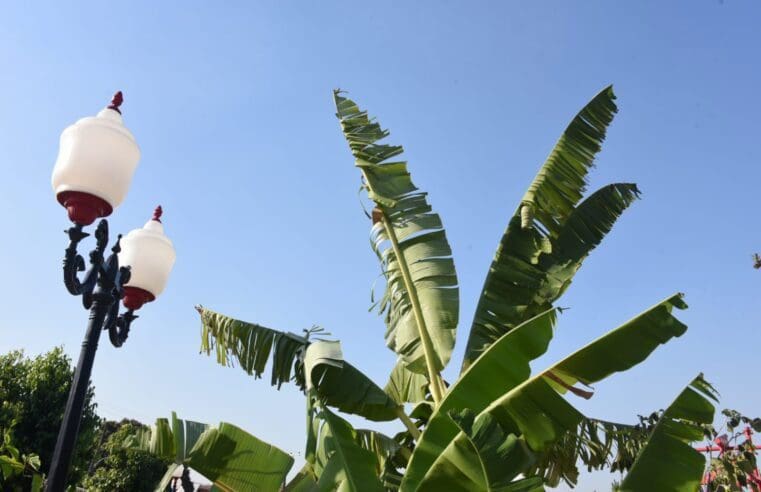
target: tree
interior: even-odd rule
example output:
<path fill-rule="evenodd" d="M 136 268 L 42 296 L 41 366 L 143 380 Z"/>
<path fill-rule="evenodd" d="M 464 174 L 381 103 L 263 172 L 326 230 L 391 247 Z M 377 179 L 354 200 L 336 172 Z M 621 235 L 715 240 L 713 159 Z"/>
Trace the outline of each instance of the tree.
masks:
<path fill-rule="evenodd" d="M 40 491 L 42 487 L 42 476 L 39 472 L 40 465 L 40 461 L 38 456 L 34 454 L 22 454 L 13 443 L 13 437 L 12 428 L 8 428 L 4 429 L 0 428 L 0 437 L 3 439 L 0 442 L 0 490 L 11 492 L 31 491 L 36 492 Z"/>
<path fill-rule="evenodd" d="M 96 490 L 120 492 L 151 492 L 163 476 L 169 461 L 146 451 L 135 449 L 130 449 L 124 446 L 125 441 L 147 427 L 137 422 L 125 420 L 119 423 L 110 422 L 101 427 L 108 435 L 98 455 L 99 457 L 88 477 L 82 481 L 82 486 L 87 490 Z"/>
<path fill-rule="evenodd" d="M 38 454 L 41 461 L 41 471 L 47 475 L 74 373 L 70 360 L 61 347 L 57 347 L 46 353 L 32 358 L 26 357 L 22 351 L 13 351 L 0 357 L 0 427 L 9 428 L 14 424 L 13 431 L 15 446 L 24 454 Z M 98 418 L 95 411 L 96 405 L 92 402 L 94 390 L 90 385 L 87 395 L 76 448 L 69 477 L 69 483 L 77 484 L 86 471 L 98 423 Z"/>
<path fill-rule="evenodd" d="M 511 217 L 489 268 L 471 326 L 460 376 L 449 386 L 440 374 L 451 358 L 459 317 L 459 290 L 455 267 L 441 219 L 411 179 L 406 162 L 396 160 L 403 147 L 380 142 L 390 134 L 338 90 L 334 93 L 337 115 L 371 205 L 371 243 L 386 281 L 385 292 L 376 305 L 386 324 L 386 345 L 399 356 L 384 390 L 345 359 L 338 341 L 326 340 L 322 332 L 308 330 L 299 335 L 241 321 L 201 307 L 202 350 L 222 364 L 237 364 L 249 374 L 260 377 L 271 360 L 273 386 L 294 381 L 307 396 L 306 464 L 285 490 L 469 490 L 534 491 L 563 479 L 574 484 L 578 458 L 590 466 L 604 466 L 613 457 L 621 424 L 600 423 L 581 414 L 563 395 L 592 398 L 590 385 L 644 361 L 655 348 L 683 334 L 687 328 L 673 313 L 687 307 L 681 294 L 674 294 L 543 371 L 532 373 L 530 363 L 546 351 L 561 310 L 554 306 L 590 252 L 597 246 L 640 192 L 631 182 L 607 185 L 584 198 L 588 175 L 617 109 L 611 86 L 594 97 L 570 122 Z M 376 421 L 402 420 L 407 430 L 392 438 L 371 430 L 355 429 L 334 410 Z M 558 447 L 570 438 L 579 444 L 557 461 Z M 640 444 L 628 452 L 632 460 L 649 435 L 640 431 Z M 604 433 L 598 445 L 589 436 Z"/>

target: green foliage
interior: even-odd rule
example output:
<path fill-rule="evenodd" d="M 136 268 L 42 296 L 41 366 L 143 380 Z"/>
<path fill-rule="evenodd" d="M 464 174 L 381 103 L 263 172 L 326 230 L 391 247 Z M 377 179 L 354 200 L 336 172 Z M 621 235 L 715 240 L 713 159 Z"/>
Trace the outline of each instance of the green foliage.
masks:
<path fill-rule="evenodd" d="M 394 399 L 393 400 L 400 404 L 407 403 L 416 403 L 425 400 L 427 383 L 425 376 L 408 370 L 402 360 L 398 361 L 394 367 L 389 377 L 389 380 L 383 390 Z"/>
<path fill-rule="evenodd" d="M 468 339 L 463 364 L 463 371 L 501 336 L 526 320 L 549 308 L 565 292 L 585 258 L 602 240 L 620 216 L 639 194 L 636 184 L 621 183 L 605 186 L 580 203 L 587 186 L 587 174 L 591 169 L 617 109 L 612 87 L 608 87 L 595 96 L 576 116 L 563 133 L 516 209 L 499 244 L 485 280 Z"/>
<path fill-rule="evenodd" d="M 479 416 L 470 409 L 450 412 L 448 416 L 464 437 L 461 441 L 454 443 L 453 452 L 446 453 L 431 468 L 426 478 L 416 490 L 420 491 L 455 490 L 506 490 L 517 485 L 513 480 L 535 461 L 535 455 L 529 448 L 524 439 L 504 429 L 494 417 L 488 413 Z M 541 490 L 542 479 L 533 476 L 530 480 L 533 485 Z M 525 482 L 519 486 L 527 486 Z M 475 475 L 470 472 L 476 471 Z"/>
<path fill-rule="evenodd" d="M 171 419 L 158 418 L 152 428 L 122 440 L 122 445 L 131 450 L 140 450 L 157 456 L 170 464 L 155 490 L 163 491 L 169 484 L 173 472 L 180 466 L 187 466 L 197 471 L 212 481 L 219 491 L 264 491 L 277 490 L 283 482 L 293 463 L 293 458 L 279 449 L 256 438 L 244 430 L 223 421 L 217 426 L 178 419 L 173 411 Z"/>
<path fill-rule="evenodd" d="M 523 438 L 533 451 L 542 452 L 551 448 L 551 444 L 570 432 L 575 432 L 584 417 L 560 395 L 567 391 L 583 396 L 592 396 L 577 390 L 576 383 L 591 385 L 616 372 L 626 370 L 643 361 L 656 347 L 683 333 L 686 328 L 672 314 L 673 308 L 687 308 L 678 294 L 660 303 L 545 370 L 529 377 L 529 361 L 544 353 L 555 321 L 554 311 L 550 310 L 520 325 L 506 334 L 490 347 L 461 377 L 450 389 L 442 403 L 435 411 L 414 452 L 402 485 L 402 490 L 416 490 L 446 461 L 463 475 L 473 477 L 466 472 L 473 467 L 461 450 L 468 437 L 446 414 L 468 407 L 481 419 L 490 414 L 507 434 Z M 478 490 L 479 484 L 475 483 L 470 486 Z M 603 354 L 618 354 L 608 358 Z"/>
<path fill-rule="evenodd" d="M 761 433 L 761 418 L 750 418 L 735 410 L 725 409 L 721 412 L 725 419 L 725 424 L 723 428 L 726 432 L 721 433 L 712 426 L 705 426 L 706 437 L 725 448 L 725 451 L 711 456 L 708 472 L 710 480 L 706 485 L 706 492 L 727 492 L 741 489 L 737 486 L 747 487 L 754 492 L 761 492 L 761 487 L 751 477 L 758 471 L 757 452 L 754 446 L 753 437 L 753 432 Z"/>
<path fill-rule="evenodd" d="M 588 418 L 582 420 L 575 432 L 567 432 L 561 438 L 550 445 L 540 456 L 536 464 L 530 468 L 527 474 L 541 476 L 545 484 L 551 487 L 557 487 L 561 480 L 572 487 L 577 484 L 579 473 L 578 465 L 582 462 L 588 471 L 607 469 L 611 472 L 625 472 L 629 470 L 659 417 L 660 413 L 654 413 L 647 417 L 638 416 L 640 423 L 633 425 L 609 422 Z"/>
<path fill-rule="evenodd" d="M 692 447 L 692 443 L 701 439 L 704 434 L 704 427 L 713 421 L 714 408 L 710 400 L 716 401 L 717 395 L 714 389 L 699 375 L 681 392 L 673 403 L 664 411 L 649 436 L 646 443 L 639 453 L 631 469 L 618 488 L 619 492 L 649 490 L 665 490 L 679 492 L 694 492 L 700 483 L 705 464 L 705 458 Z"/>
<path fill-rule="evenodd" d="M 315 331 L 308 332 L 306 338 L 231 318 L 202 307 L 197 307 L 202 321 L 203 350 L 208 354 L 214 349 L 219 364 L 230 365 L 237 362 L 247 373 L 257 376 L 263 372 L 272 353 L 272 384 L 280 387 L 283 383 L 293 380 L 301 389 L 306 389 L 308 382 L 314 386 L 321 401 L 342 411 L 359 415 L 374 421 L 387 421 L 396 419 L 398 403 L 358 369 L 342 358 L 339 344 L 335 351 L 325 351 L 339 342 L 327 342 L 308 337 Z"/>
<path fill-rule="evenodd" d="M 334 100 L 341 128 L 363 178 L 363 185 L 376 207 L 371 234 L 371 244 L 381 263 L 382 271 L 386 278 L 386 291 L 380 303 L 380 311 L 386 313 L 386 344 L 399 355 L 409 370 L 422 374 L 426 374 L 426 363 L 438 372 L 447 365 L 454 345 L 459 312 L 459 296 L 458 283 L 451 251 L 440 217 L 433 211 L 427 200 L 427 193 L 421 191 L 413 184 L 405 161 L 389 161 L 403 153 L 401 146 L 378 143 L 390 134 L 364 112 L 351 100 L 342 96 L 340 91 L 334 91 Z"/>
<path fill-rule="evenodd" d="M 313 425 L 316 433 L 316 446 L 312 455 L 314 457 L 312 463 L 316 474 L 319 478 L 317 485 L 319 491 L 328 491 L 339 490 L 349 492 L 363 492 L 382 491 L 383 487 L 376 473 L 376 459 L 372 452 L 359 446 L 357 433 L 348 422 L 334 414 L 324 406 L 318 405 L 314 414 L 315 421 Z"/>
<path fill-rule="evenodd" d="M 138 424 L 126 422 L 118 424 L 118 429 L 106 439 L 102 449 L 103 457 L 96 462 L 94 472 L 83 480 L 82 485 L 85 489 L 95 491 L 134 492 L 148 492 L 153 491 L 156 485 L 163 476 L 169 461 L 148 452 L 136 449 L 129 449 L 124 447 L 124 442 L 146 426 Z"/>
<path fill-rule="evenodd" d="M 231 365 L 236 362 L 250 375 L 260 378 L 271 356 L 272 360 L 271 384 L 280 388 L 282 384 L 290 381 L 297 358 L 309 343 L 308 339 L 292 333 L 282 332 L 251 323 L 245 322 L 216 313 L 201 306 L 196 306 L 202 321 L 202 342 L 201 351 L 207 355 L 214 351 L 218 362 L 223 365 Z M 301 388 L 304 384 L 303 377 L 296 380 Z"/>
<path fill-rule="evenodd" d="M 372 206 L 370 240 L 385 279 L 385 293 L 377 304 L 386 317 L 386 345 L 399 355 L 384 390 L 344 360 L 338 343 L 285 333 L 201 309 L 203 352 L 215 350 L 220 363 L 238 362 L 248 373 L 259 377 L 270 359 L 273 364 L 273 385 L 293 379 L 307 395 L 306 465 L 284 489 L 293 491 L 358 490 L 536 491 L 560 482 L 575 483 L 579 459 L 589 468 L 629 469 L 650 441 L 654 426 L 630 426 L 589 419 L 570 404 L 568 396 L 591 398 L 591 385 L 643 362 L 656 348 L 683 334 L 687 327 L 674 316 L 674 310 L 687 308 L 680 294 L 673 295 L 543 371 L 532 372 L 531 362 L 547 351 L 560 310 L 552 306 L 565 291 L 586 257 L 597 247 L 640 192 L 631 182 L 607 185 L 585 197 L 587 177 L 617 109 L 610 86 L 593 98 L 570 123 L 527 191 L 508 224 L 486 278 L 473 321 L 460 376 L 448 388 L 439 374 L 451 357 L 459 314 L 459 289 L 452 256 L 440 216 L 433 211 L 425 194 L 413 184 L 406 162 L 392 160 L 404 152 L 401 146 L 382 143 L 390 133 L 340 91 L 333 92 L 337 116 Z M 384 421 L 396 414 L 408 429 L 391 438 L 370 430 L 357 429 L 327 408 Z M 415 404 L 409 415 L 403 405 Z"/>
<path fill-rule="evenodd" d="M 41 471 L 47 475 L 74 372 L 70 360 L 61 347 L 57 347 L 46 353 L 32 358 L 26 357 L 22 351 L 13 351 L 0 357 L 0 427 L 7 429 L 13 425 L 14 443 L 23 454 L 38 454 L 41 461 Z M 98 421 L 93 400 L 94 388 L 90 386 L 87 393 L 80 429 L 69 478 L 69 484 L 78 483 L 86 471 L 97 431 Z"/>
<path fill-rule="evenodd" d="M 35 454 L 22 454 L 14 444 L 12 428 L 0 428 L 0 463 L 0 489 L 7 492 L 13 492 L 30 491 L 37 492 L 41 490 L 42 484 L 42 476 L 40 473 L 40 458 Z"/>

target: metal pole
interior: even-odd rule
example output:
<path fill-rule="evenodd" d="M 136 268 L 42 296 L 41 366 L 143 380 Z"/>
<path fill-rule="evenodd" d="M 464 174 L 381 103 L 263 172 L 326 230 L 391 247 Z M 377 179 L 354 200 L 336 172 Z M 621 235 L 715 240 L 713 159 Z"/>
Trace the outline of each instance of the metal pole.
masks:
<path fill-rule="evenodd" d="M 82 346 L 79 359 L 70 391 L 50 468 L 46 486 L 46 492 L 64 492 L 72 457 L 75 448 L 94 359 L 105 318 L 115 301 L 112 294 L 103 290 L 99 285 L 93 295 L 93 304 L 91 308 L 87 331 Z"/>

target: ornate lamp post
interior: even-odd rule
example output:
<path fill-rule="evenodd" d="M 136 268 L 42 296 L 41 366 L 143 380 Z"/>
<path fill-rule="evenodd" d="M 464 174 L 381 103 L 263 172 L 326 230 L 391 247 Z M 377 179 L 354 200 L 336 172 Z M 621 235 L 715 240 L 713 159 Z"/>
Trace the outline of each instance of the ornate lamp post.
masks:
<path fill-rule="evenodd" d="M 96 248 L 89 253 L 90 266 L 81 281 L 77 274 L 85 270 L 85 261 L 77 251 L 78 243 L 90 235 L 82 230 L 98 218 L 108 216 L 124 200 L 141 154 L 133 136 L 123 124 L 120 107 L 123 101 L 121 92 L 116 92 L 110 105 L 95 116 L 81 119 L 64 130 L 61 136 L 59 155 L 53 171 L 52 182 L 57 199 L 66 209 L 74 225 L 67 230 L 69 241 L 63 263 L 64 283 L 70 294 L 82 297 L 83 306 L 90 311 L 89 320 L 51 464 L 45 491 L 60 492 L 64 490 L 83 410 L 87 388 L 101 331 L 106 330 L 113 345 L 118 348 L 126 341 L 131 323 L 138 317 L 135 313 L 143 304 L 154 300 L 163 290 L 175 260 L 175 253 L 171 242 L 164 234 L 160 219 L 162 211 L 159 205 L 152 218 L 143 228 L 131 231 L 123 240 L 120 234 L 107 259 L 103 256 L 108 243 L 108 222 L 101 219 L 95 230 Z M 119 315 L 119 301 L 123 301 L 126 311 Z"/>

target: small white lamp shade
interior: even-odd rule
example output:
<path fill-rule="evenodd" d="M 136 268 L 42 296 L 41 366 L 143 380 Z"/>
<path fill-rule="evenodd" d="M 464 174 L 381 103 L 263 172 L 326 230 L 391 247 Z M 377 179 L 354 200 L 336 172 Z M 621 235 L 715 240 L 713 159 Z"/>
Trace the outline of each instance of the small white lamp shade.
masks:
<path fill-rule="evenodd" d="M 120 242 L 121 250 L 118 256 L 120 266 L 131 266 L 131 273 L 129 282 L 125 286 L 125 295 L 123 302 L 128 309 L 135 310 L 140 308 L 144 303 L 153 301 L 164 289 L 176 259 L 176 255 L 172 242 L 166 237 L 160 218 L 163 210 L 158 206 L 153 217 L 143 228 L 130 231 Z"/>
<path fill-rule="evenodd" d="M 140 157 L 140 151 L 132 134 L 124 125 L 119 107 L 123 100 L 121 92 L 117 92 L 108 107 L 99 112 L 97 116 L 83 118 L 65 129 L 61 134 L 59 153 L 52 175 L 52 185 L 58 201 L 67 209 L 70 219 L 79 225 L 88 225 L 98 218 L 108 216 L 125 198 Z"/>

